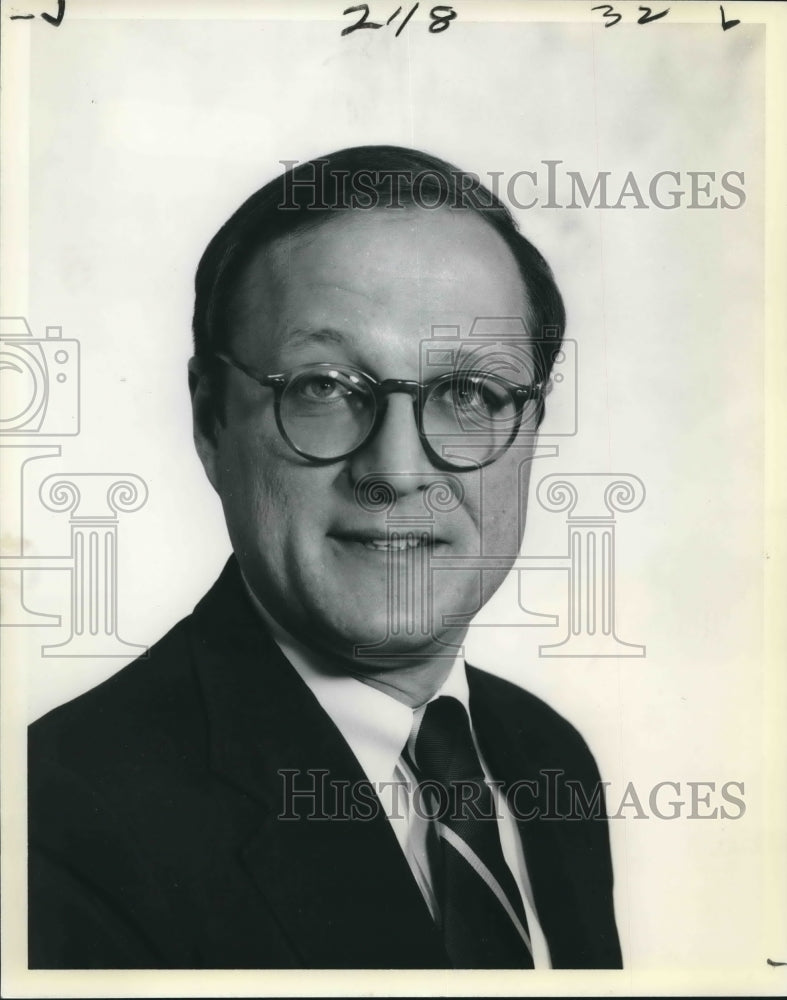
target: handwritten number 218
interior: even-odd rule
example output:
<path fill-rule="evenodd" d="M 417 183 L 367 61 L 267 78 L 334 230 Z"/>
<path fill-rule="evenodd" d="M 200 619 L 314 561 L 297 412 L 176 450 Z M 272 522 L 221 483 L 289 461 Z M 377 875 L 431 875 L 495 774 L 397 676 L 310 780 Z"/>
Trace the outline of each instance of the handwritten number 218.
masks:
<path fill-rule="evenodd" d="M 340 35 L 345 36 L 359 29 L 379 29 L 391 24 L 401 12 L 401 5 L 388 19 L 384 24 L 369 20 L 370 10 L 368 3 L 363 3 L 344 9 L 343 15 L 361 13 L 358 21 L 342 30 Z M 430 10 L 430 19 L 429 29 L 430 33 L 438 33 L 447 29 L 451 21 L 457 17 L 457 12 L 449 5 L 437 5 Z M 420 5 L 416 2 L 396 31 L 397 38 Z"/>

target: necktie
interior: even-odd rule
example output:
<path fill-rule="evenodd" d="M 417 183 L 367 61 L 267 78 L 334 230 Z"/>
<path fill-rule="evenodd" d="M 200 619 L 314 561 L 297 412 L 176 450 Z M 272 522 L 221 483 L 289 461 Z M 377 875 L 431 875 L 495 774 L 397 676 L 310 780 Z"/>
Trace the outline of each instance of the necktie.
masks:
<path fill-rule="evenodd" d="M 413 744 L 412 737 L 405 752 L 419 781 L 422 807 L 431 820 L 429 859 L 434 888 L 439 903 L 441 928 L 448 956 L 455 968 L 533 968 L 530 939 L 520 894 L 502 853 L 493 798 L 475 749 L 467 713 L 458 699 L 443 696 L 428 704 Z"/>

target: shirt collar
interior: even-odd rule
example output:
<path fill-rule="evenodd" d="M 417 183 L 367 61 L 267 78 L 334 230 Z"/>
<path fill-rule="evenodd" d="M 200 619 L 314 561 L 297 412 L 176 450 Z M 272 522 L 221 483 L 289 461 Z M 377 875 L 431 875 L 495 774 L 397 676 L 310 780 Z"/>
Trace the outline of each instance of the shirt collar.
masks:
<path fill-rule="evenodd" d="M 398 760 L 414 729 L 414 718 L 420 722 L 425 706 L 414 710 L 389 695 L 349 674 L 338 674 L 329 668 L 323 658 L 283 629 L 264 607 L 246 584 L 252 602 L 270 630 L 276 643 L 344 737 L 369 780 L 376 784 L 393 780 Z M 463 656 L 458 654 L 443 684 L 430 701 L 442 695 L 452 696 L 461 702 L 469 715 L 469 691 Z"/>

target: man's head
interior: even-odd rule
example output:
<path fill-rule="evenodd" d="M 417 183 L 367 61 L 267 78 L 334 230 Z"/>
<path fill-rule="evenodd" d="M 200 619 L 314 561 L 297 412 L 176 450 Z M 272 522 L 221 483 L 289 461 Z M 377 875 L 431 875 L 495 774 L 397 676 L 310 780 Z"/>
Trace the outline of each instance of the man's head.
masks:
<path fill-rule="evenodd" d="M 543 386 L 560 338 L 540 339 L 544 327 L 564 329 L 563 305 L 546 262 L 520 234 L 507 210 L 469 175 L 424 154 L 388 147 L 368 147 L 341 152 L 290 171 L 253 195 L 222 228 L 206 250 L 198 270 L 191 377 L 197 447 L 209 478 L 221 497 L 234 550 L 249 586 L 274 617 L 293 634 L 347 661 L 360 661 L 358 646 L 381 644 L 385 652 L 427 661 L 445 640 L 459 641 L 465 627 L 450 627 L 447 615 L 471 616 L 499 586 L 520 545 L 533 439 L 542 410 Z M 476 558 L 482 554 L 501 557 L 498 568 L 480 573 Z"/>

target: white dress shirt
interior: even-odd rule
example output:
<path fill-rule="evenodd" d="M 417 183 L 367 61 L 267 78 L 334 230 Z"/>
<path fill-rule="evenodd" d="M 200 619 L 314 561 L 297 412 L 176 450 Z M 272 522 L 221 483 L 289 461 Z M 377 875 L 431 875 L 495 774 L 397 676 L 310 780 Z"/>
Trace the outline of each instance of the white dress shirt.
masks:
<path fill-rule="evenodd" d="M 414 709 L 353 676 L 330 671 L 316 654 L 283 629 L 262 606 L 248 588 L 253 601 L 270 629 L 279 648 L 307 685 L 346 741 L 376 792 L 432 916 L 436 918 L 438 909 L 426 855 L 426 838 L 429 820 L 414 809 L 411 791 L 418 782 L 402 756 L 416 719 L 423 716 L 426 703 Z M 537 918 L 520 836 L 516 824 L 498 787 L 490 784 L 496 808 L 502 852 L 522 897 L 531 939 L 535 969 L 551 968 L 548 947 Z M 442 696 L 453 696 L 463 705 L 469 717 L 469 692 L 464 660 L 458 655 L 446 680 L 430 701 Z M 492 782 L 492 777 L 480 752 L 471 720 L 471 732 L 487 782 Z"/>

